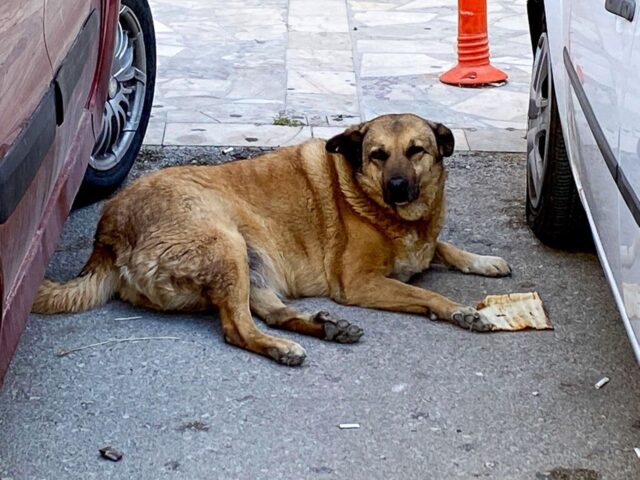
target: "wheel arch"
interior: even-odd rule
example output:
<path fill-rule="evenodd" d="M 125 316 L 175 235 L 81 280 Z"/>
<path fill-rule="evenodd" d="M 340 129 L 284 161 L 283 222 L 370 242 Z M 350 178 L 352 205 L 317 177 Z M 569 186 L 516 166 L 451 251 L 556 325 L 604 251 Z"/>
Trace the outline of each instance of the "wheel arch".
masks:
<path fill-rule="evenodd" d="M 527 12 L 532 51 L 535 52 L 537 43 L 542 33 L 545 20 L 545 9 L 543 0 L 527 0 Z"/>

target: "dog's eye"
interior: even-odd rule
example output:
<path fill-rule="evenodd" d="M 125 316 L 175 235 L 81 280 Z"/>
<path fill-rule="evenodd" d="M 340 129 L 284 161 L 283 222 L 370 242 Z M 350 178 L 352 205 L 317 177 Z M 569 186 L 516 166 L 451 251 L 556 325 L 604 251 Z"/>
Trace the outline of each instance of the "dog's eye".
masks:
<path fill-rule="evenodd" d="M 407 154 L 407 158 L 411 158 L 415 155 L 424 153 L 425 152 L 424 148 L 420 146 L 415 145 L 410 147 L 407 151 L 406 156 Z"/>
<path fill-rule="evenodd" d="M 383 150 L 378 149 L 371 152 L 370 156 L 374 159 L 382 161 L 386 160 L 389 156 L 389 154 Z"/>

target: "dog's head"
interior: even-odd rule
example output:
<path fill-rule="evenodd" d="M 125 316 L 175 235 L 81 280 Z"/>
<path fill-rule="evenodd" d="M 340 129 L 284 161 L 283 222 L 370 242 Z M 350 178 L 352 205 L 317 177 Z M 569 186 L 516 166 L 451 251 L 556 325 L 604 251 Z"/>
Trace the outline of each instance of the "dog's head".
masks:
<path fill-rule="evenodd" d="M 441 124 L 431 122 L 412 114 L 394 114 L 381 116 L 367 122 L 347 128 L 344 132 L 327 141 L 326 148 L 328 152 L 342 154 L 351 165 L 355 173 L 355 177 L 367 195 L 379 204 L 390 207 L 401 217 L 407 220 L 417 220 L 429 211 L 434 200 L 441 190 L 445 175 L 442 159 L 452 154 L 454 149 L 454 138 L 451 130 Z"/>

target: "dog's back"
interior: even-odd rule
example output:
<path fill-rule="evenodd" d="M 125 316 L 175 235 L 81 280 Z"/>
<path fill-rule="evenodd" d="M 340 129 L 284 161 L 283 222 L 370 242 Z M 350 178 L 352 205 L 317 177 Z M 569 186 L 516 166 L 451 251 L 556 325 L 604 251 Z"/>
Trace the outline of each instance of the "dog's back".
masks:
<path fill-rule="evenodd" d="M 224 235 L 226 242 L 240 245 L 247 258 L 257 264 L 263 281 L 270 282 L 279 293 L 296 296 L 328 294 L 328 287 L 324 270 L 325 249 L 330 225 L 336 221 L 334 174 L 322 140 L 313 140 L 297 146 L 279 149 L 256 158 L 215 166 L 184 166 L 167 168 L 138 179 L 106 203 L 95 237 L 94 251 L 79 277 L 65 283 L 46 280 L 38 292 L 32 311 L 42 313 L 76 312 L 99 306 L 116 294 L 134 304 L 164 310 L 195 310 L 207 308 L 210 302 L 197 282 L 185 281 L 192 270 L 200 269 L 202 263 L 210 261 L 208 243 Z M 235 248 L 224 243 L 220 246 L 227 251 Z M 184 265 L 185 258 L 190 258 L 191 265 Z"/>

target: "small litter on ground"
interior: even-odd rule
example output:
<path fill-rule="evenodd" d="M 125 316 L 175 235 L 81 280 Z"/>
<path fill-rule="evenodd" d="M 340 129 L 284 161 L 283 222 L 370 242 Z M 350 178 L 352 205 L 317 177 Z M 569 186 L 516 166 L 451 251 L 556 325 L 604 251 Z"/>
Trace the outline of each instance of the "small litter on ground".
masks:
<path fill-rule="evenodd" d="M 342 424 L 339 424 L 339 428 L 342 429 L 356 429 L 360 428 L 360 424 L 358 423 L 346 423 Z"/>
<path fill-rule="evenodd" d="M 541 299 L 537 292 L 530 292 L 528 293 L 514 293 L 503 295 L 489 295 L 476 307 L 489 321 L 492 324 L 491 331 L 515 331 L 527 329 L 554 329 L 545 313 Z"/>
<path fill-rule="evenodd" d="M 90 348 L 111 344 L 129 342 L 134 342 L 156 340 L 179 340 L 179 337 L 167 336 L 160 337 L 135 337 L 119 339 L 112 339 L 105 341 L 61 351 L 56 354 L 60 357 L 66 356 L 72 353 Z"/>
<path fill-rule="evenodd" d="M 111 446 L 105 446 L 107 447 L 100 448 L 99 451 L 102 457 L 112 461 L 116 462 L 120 461 L 123 457 L 123 453 L 117 450 Z"/>
<path fill-rule="evenodd" d="M 609 378 L 605 376 L 606 377 L 601 378 L 594 386 L 596 389 L 600 389 L 606 385 L 610 380 Z"/>

